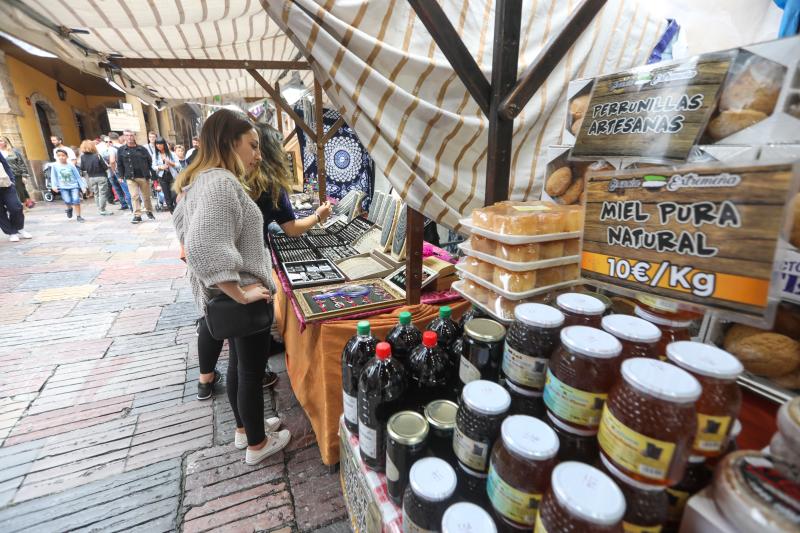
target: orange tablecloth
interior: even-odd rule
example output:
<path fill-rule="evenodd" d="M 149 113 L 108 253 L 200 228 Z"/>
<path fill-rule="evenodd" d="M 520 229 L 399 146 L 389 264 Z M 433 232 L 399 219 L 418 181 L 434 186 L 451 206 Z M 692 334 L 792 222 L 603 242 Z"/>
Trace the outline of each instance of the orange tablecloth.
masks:
<path fill-rule="evenodd" d="M 355 334 L 357 320 L 341 320 L 309 323 L 301 334 L 298 320 L 279 284 L 274 300 L 275 317 L 286 347 L 287 372 L 295 395 L 308 416 L 315 433 L 323 461 L 327 466 L 339 462 L 338 420 L 343 412 L 341 382 L 341 354 L 347 340 Z M 406 310 L 411 312 L 418 327 L 426 325 L 438 315 L 438 306 L 420 304 L 396 309 L 386 313 L 369 317 L 373 335 L 383 338 L 398 321 L 399 312 Z M 459 317 L 469 308 L 468 302 L 462 300 L 448 304 L 453 310 L 454 316 Z"/>

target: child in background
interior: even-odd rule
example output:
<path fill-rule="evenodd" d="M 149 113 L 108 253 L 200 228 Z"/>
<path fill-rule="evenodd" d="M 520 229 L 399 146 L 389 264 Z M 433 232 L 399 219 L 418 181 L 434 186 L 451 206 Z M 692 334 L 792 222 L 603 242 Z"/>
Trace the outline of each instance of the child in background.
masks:
<path fill-rule="evenodd" d="M 66 150 L 60 149 L 56 149 L 57 162 L 51 166 L 51 176 L 54 192 L 60 193 L 67 207 L 66 212 L 68 218 L 72 218 L 73 212 L 73 208 L 76 213 L 78 222 L 84 222 L 85 220 L 81 215 L 81 177 L 77 169 L 74 165 L 67 162 L 68 155 Z"/>

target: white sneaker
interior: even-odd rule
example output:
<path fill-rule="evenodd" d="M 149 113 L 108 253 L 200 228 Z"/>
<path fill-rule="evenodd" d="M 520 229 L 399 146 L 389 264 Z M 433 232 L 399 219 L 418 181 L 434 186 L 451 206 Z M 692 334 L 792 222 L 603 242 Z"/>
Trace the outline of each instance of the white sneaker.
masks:
<path fill-rule="evenodd" d="M 20 235 L 18 234 L 13 234 L 9 236 L 9 241 L 12 242 L 19 242 L 20 240 Z"/>
<path fill-rule="evenodd" d="M 276 417 L 271 417 L 265 421 L 265 431 L 267 434 L 271 433 L 275 431 L 280 427 L 281 423 L 280 418 Z M 238 449 L 244 449 L 248 446 L 246 434 L 235 431 L 235 437 L 234 446 Z"/>
<path fill-rule="evenodd" d="M 255 465 L 281 450 L 287 446 L 291 438 L 291 432 L 285 429 L 277 432 L 267 434 L 267 442 L 264 447 L 259 450 L 252 450 L 248 448 L 246 451 L 245 463 L 249 465 Z"/>
<path fill-rule="evenodd" d="M 24 230 L 19 230 L 18 233 L 18 235 L 25 239 L 32 239 L 33 236 L 28 232 Z"/>

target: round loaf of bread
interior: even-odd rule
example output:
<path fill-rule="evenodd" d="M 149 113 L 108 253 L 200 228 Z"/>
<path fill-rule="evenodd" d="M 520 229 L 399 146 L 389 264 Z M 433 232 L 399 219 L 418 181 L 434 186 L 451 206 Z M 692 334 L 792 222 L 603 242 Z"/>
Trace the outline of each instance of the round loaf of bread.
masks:
<path fill-rule="evenodd" d="M 708 132 L 712 139 L 719 140 L 727 137 L 737 132 L 761 121 L 767 117 L 767 114 L 759 111 L 744 109 L 738 110 L 727 110 L 723 111 L 709 123 Z"/>
<path fill-rule="evenodd" d="M 800 367 L 800 343 L 784 335 L 767 332 L 745 337 L 725 346 L 727 350 L 738 358 L 747 370 L 759 376 L 773 378 L 786 375 Z"/>
<path fill-rule="evenodd" d="M 584 188 L 584 181 L 582 177 L 574 180 L 565 192 L 558 198 L 564 205 L 571 205 L 579 202 Z"/>
<path fill-rule="evenodd" d="M 800 389 L 800 366 L 799 368 L 785 375 L 776 377 L 772 379 L 774 383 L 781 387 L 788 389 Z"/>
<path fill-rule="evenodd" d="M 566 192 L 572 182 L 572 172 L 570 166 L 565 166 L 556 170 L 547 178 L 545 186 L 545 192 L 552 197 L 560 196 Z"/>
<path fill-rule="evenodd" d="M 589 103 L 590 99 L 590 95 L 586 94 L 573 98 L 570 102 L 569 107 L 569 111 L 572 116 L 573 121 L 583 118 L 588 108 Z"/>
<path fill-rule="evenodd" d="M 580 131 L 584 117 L 579 117 L 581 118 L 574 119 L 570 128 L 571 133 L 576 137 L 577 137 Z"/>
<path fill-rule="evenodd" d="M 733 324 L 728 330 L 723 341 L 723 346 L 726 350 L 730 351 L 735 343 L 743 339 L 754 335 L 768 332 L 769 331 L 742 324 Z"/>

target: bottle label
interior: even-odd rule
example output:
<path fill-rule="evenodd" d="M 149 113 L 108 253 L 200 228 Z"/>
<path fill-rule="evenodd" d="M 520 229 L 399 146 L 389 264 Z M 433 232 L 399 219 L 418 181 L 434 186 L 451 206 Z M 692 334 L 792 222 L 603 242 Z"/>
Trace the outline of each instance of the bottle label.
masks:
<path fill-rule="evenodd" d="M 560 381 L 548 368 L 546 376 L 543 398 L 544 402 L 550 411 L 561 419 L 577 425 L 593 428 L 599 425 L 603 407 L 608 394 L 583 391 L 570 386 Z"/>
<path fill-rule="evenodd" d="M 644 526 L 638 525 L 623 521 L 622 524 L 624 533 L 661 533 L 663 527 L 662 525 L 648 526 Z"/>
<path fill-rule="evenodd" d="M 688 492 L 672 488 L 667 488 L 668 499 L 669 503 L 668 512 L 668 521 L 680 523 L 685 506 L 690 496 Z"/>
<path fill-rule="evenodd" d="M 430 530 L 423 528 L 419 526 L 410 519 L 406 512 L 405 506 L 403 506 L 402 515 L 402 521 L 403 533 L 437 533 L 437 531 Z"/>
<path fill-rule="evenodd" d="M 357 397 L 350 395 L 343 391 L 343 398 L 344 416 L 347 421 L 354 425 L 358 425 L 357 401 Z"/>
<path fill-rule="evenodd" d="M 457 425 L 453 437 L 453 447 L 455 454 L 461 463 L 475 471 L 482 472 L 486 471 L 490 448 L 490 444 L 478 442 L 470 438 L 463 433 Z"/>
<path fill-rule="evenodd" d="M 665 481 L 675 452 L 675 443 L 658 440 L 641 434 L 628 427 L 618 420 L 606 406 L 603 411 L 602 420 L 598 434 L 598 441 L 601 448 L 612 461 L 627 470 L 657 481 Z"/>
<path fill-rule="evenodd" d="M 504 481 L 496 471 L 492 463 L 490 466 L 487 483 L 487 492 L 492 505 L 496 511 L 507 519 L 520 524 L 533 528 L 542 494 L 527 493 L 514 488 Z"/>
<path fill-rule="evenodd" d="M 480 379 L 481 377 L 480 371 L 465 357 L 462 354 L 460 361 L 459 376 L 462 383 L 466 384 Z"/>
<path fill-rule="evenodd" d="M 377 459 L 377 433 L 376 429 L 371 428 L 359 420 L 359 446 L 362 453 L 370 458 Z"/>
<path fill-rule="evenodd" d="M 545 527 L 542 522 L 541 513 L 537 513 L 537 516 L 534 529 L 534 533 L 548 533 L 547 529 Z"/>
<path fill-rule="evenodd" d="M 529 356 L 514 349 L 505 343 L 502 369 L 505 375 L 516 384 L 526 387 L 540 389 L 544 388 L 548 359 Z"/>
<path fill-rule="evenodd" d="M 399 471 L 393 462 L 390 455 L 387 452 L 386 459 L 385 473 L 387 480 L 394 482 L 399 481 L 400 477 Z"/>
<path fill-rule="evenodd" d="M 697 433 L 694 440 L 693 447 L 695 450 L 703 452 L 720 452 L 727 440 L 728 432 L 731 422 L 731 417 L 727 416 L 715 416 L 698 413 L 697 417 L 698 427 Z"/>

